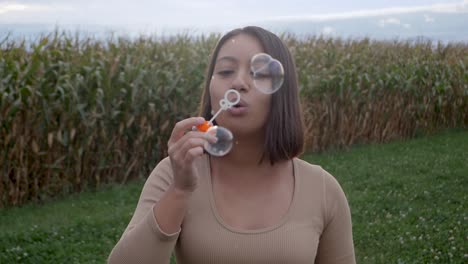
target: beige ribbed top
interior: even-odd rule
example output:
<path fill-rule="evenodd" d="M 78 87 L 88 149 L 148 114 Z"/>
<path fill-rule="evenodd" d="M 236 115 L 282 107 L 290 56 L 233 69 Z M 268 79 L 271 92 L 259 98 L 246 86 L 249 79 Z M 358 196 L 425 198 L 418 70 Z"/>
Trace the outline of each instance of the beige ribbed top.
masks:
<path fill-rule="evenodd" d="M 174 234 L 166 234 L 159 229 L 152 209 L 172 183 L 172 170 L 169 158 L 162 160 L 153 171 L 144 186 L 135 212 L 127 228 L 109 256 L 108 263 L 168 263 L 172 252 L 176 254 L 177 264 L 204 264 L 217 263 L 221 264 L 238 263 L 310 263 L 351 264 L 355 262 L 350 211 L 344 194 L 336 179 L 320 167 L 296 158 L 292 159 L 294 171 L 295 183 L 293 198 L 288 212 L 278 224 L 267 228 L 256 230 L 241 230 L 231 227 L 225 223 L 217 211 L 212 190 L 209 157 L 205 155 L 196 161 L 196 167 L 199 174 L 199 184 L 192 196 L 180 231 Z"/>

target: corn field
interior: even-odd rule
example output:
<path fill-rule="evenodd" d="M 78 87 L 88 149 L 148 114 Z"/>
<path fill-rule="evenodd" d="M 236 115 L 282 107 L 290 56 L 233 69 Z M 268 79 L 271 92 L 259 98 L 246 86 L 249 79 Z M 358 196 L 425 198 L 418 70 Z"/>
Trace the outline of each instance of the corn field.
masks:
<path fill-rule="evenodd" d="M 22 204 L 31 201 L 39 202 L 47 198 L 98 187 L 102 184 L 112 182 L 123 183 L 132 178 L 146 177 L 160 159 L 167 155 L 167 142 L 173 126 L 178 120 L 196 115 L 209 55 L 219 37 L 215 35 L 193 37 L 186 35 L 165 38 L 143 37 L 136 39 L 109 36 L 105 41 L 56 32 L 41 37 L 34 42 L 0 39 L 0 207 Z M 430 42 L 374 41 L 368 39 L 354 40 L 331 39 L 313 36 L 306 38 L 284 35 L 282 37 L 295 57 L 301 90 L 302 107 L 305 115 L 307 149 L 313 151 L 364 143 L 385 142 L 390 140 L 411 137 L 418 133 L 425 133 L 448 127 L 467 127 L 468 71 L 468 43 L 436 44 Z"/>
<path fill-rule="evenodd" d="M 295 55 L 302 94 L 307 130 L 306 137 L 309 150 L 319 151 L 332 147 L 340 147 L 360 143 L 387 142 L 391 140 L 412 137 L 419 133 L 426 133 L 449 127 L 465 127 L 468 123 L 468 72 L 466 68 L 468 61 L 468 43 L 462 43 L 445 45 L 428 42 L 379 42 L 366 39 L 358 41 L 348 41 L 318 38 L 310 38 L 305 41 L 300 42 L 293 38 L 285 39 Z"/>

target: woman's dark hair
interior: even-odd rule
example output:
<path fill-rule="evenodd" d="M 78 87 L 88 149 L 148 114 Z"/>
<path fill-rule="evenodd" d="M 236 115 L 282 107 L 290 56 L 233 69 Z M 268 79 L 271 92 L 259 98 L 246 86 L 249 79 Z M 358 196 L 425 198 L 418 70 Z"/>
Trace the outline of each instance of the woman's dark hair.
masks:
<path fill-rule="evenodd" d="M 240 34 L 247 34 L 257 38 L 260 42 L 265 52 L 282 63 L 284 70 L 284 81 L 281 88 L 272 95 L 270 108 L 265 131 L 264 151 L 260 162 L 266 158 L 270 161 L 272 165 L 276 162 L 282 160 L 286 160 L 296 157 L 302 153 L 304 145 L 304 137 L 302 113 L 300 107 L 298 83 L 294 61 L 287 47 L 278 36 L 262 28 L 253 26 L 232 30 L 223 36 L 218 42 L 211 56 L 210 63 L 207 70 L 203 94 L 201 101 L 200 110 L 199 114 L 207 120 L 212 118 L 209 88 L 219 50 L 228 39 Z"/>

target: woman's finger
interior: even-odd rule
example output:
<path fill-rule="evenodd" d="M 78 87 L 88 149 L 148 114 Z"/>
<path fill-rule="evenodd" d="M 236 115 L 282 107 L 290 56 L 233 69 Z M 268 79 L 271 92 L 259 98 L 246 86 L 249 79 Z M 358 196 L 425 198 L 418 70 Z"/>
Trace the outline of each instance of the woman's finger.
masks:
<path fill-rule="evenodd" d="M 190 149 L 186 152 L 185 158 L 185 162 L 188 164 L 189 164 L 197 157 L 203 155 L 204 152 L 203 147 L 198 146 Z"/>
<path fill-rule="evenodd" d="M 205 139 L 203 140 L 207 141 L 211 143 L 215 143 L 217 140 L 217 138 L 204 132 L 194 131 L 189 131 L 183 136 L 177 142 L 169 143 L 168 147 L 168 151 L 169 155 L 171 155 L 180 149 L 185 144 L 187 140 L 194 138 Z"/>
<path fill-rule="evenodd" d="M 203 117 L 191 117 L 178 122 L 177 122 L 172 131 L 168 144 L 172 144 L 178 141 L 184 136 L 187 131 L 191 130 L 192 127 L 195 126 L 202 124 L 205 120 Z"/>

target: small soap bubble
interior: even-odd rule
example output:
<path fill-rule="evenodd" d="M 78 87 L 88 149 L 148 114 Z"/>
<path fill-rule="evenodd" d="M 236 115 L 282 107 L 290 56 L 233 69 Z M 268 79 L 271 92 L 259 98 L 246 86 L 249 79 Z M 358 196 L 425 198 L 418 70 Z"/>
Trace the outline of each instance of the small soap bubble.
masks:
<path fill-rule="evenodd" d="M 284 78 L 284 70 L 282 64 L 278 60 L 274 59 L 269 55 L 264 53 L 259 53 L 252 57 L 251 62 L 251 70 L 253 74 L 254 85 L 257 89 L 263 93 L 267 94 L 271 94 L 279 90 L 283 84 Z"/>
<path fill-rule="evenodd" d="M 207 142 L 204 147 L 207 152 L 214 156 L 218 156 L 218 157 L 226 155 L 231 149 L 233 144 L 233 137 L 234 139 L 232 132 L 227 129 L 223 127 L 217 126 L 213 126 L 208 129 L 206 133 L 208 133 L 211 135 L 216 137 L 217 139 L 216 143 L 213 143 Z"/>

